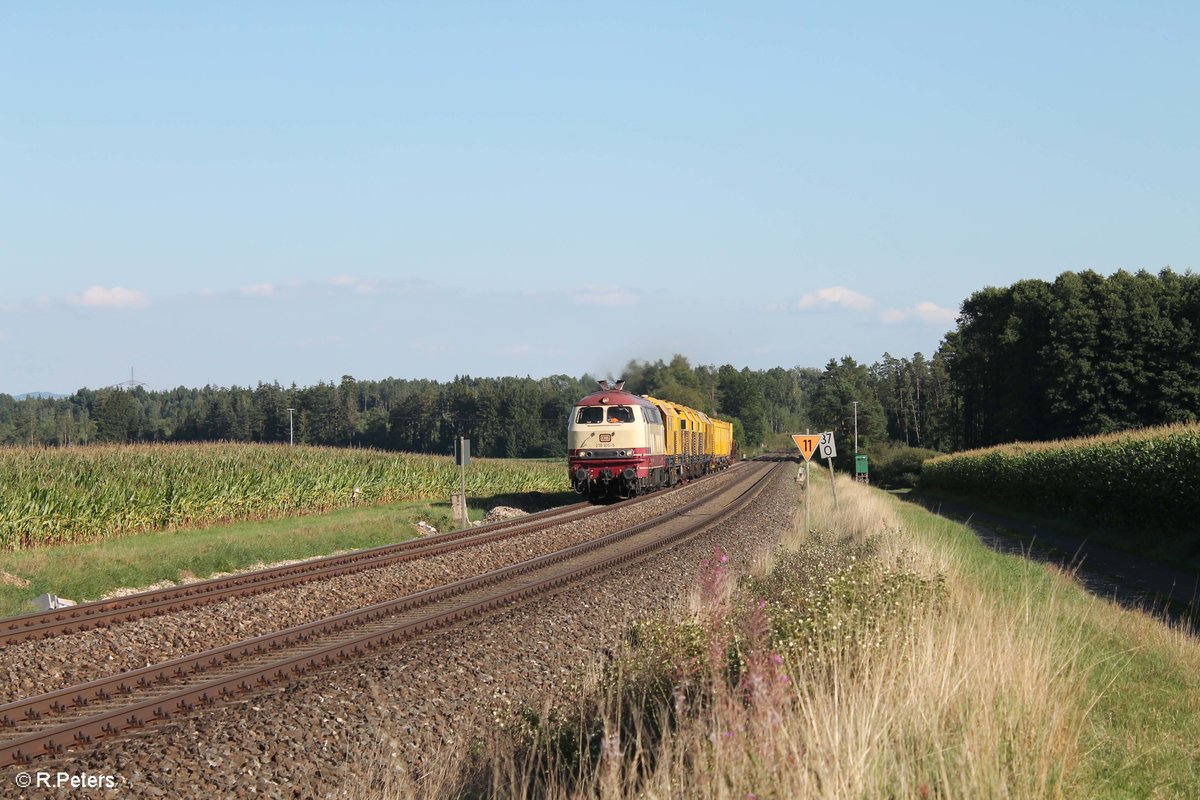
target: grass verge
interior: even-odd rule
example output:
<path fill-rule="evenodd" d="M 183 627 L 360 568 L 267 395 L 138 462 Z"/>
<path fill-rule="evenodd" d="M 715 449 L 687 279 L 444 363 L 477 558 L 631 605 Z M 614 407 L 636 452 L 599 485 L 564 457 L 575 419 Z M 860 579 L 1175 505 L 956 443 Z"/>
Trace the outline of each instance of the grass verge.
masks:
<path fill-rule="evenodd" d="M 19 552 L 0 552 L 0 617 L 32 612 L 31 600 L 47 591 L 72 600 L 95 599 L 117 588 L 149 586 L 164 581 L 176 582 L 252 568 L 256 565 L 305 558 L 399 542 L 419 535 L 415 523 L 423 519 L 443 531 L 453 529 L 449 503 L 412 502 L 335 511 L 324 514 L 250 523 L 236 523 L 199 530 L 143 534 L 87 544 L 59 546 Z M 485 511 L 474 502 L 470 511 L 473 520 L 482 517 Z"/>
<path fill-rule="evenodd" d="M 1004 503 L 988 498 L 940 490 L 919 488 L 910 493 L 912 498 L 928 505 L 943 501 L 958 503 L 999 517 L 1012 519 L 1029 526 L 1035 526 L 1051 522 L 1054 528 L 1069 536 L 1084 540 L 1089 539 L 1119 550 L 1169 566 L 1200 572 L 1200 539 L 1184 538 L 1173 535 L 1155 536 L 1150 529 L 1119 524 L 1111 520 L 1098 520 L 1083 514 L 1064 511 L 1050 514 Z M 1018 529 L 1007 527 L 1004 533 L 1013 538 L 1031 541 L 1033 537 Z"/>
<path fill-rule="evenodd" d="M 1031 608 L 1037 619 L 1053 624 L 1061 637 L 1076 637 L 1079 662 L 1085 665 L 1087 716 L 1081 739 L 1084 754 L 1074 772 L 1071 796 L 1092 798 L 1200 797 L 1200 687 L 1194 679 L 1200 671 L 1200 640 L 1183 626 L 1169 625 L 1145 612 L 1124 609 L 1077 586 L 1071 576 L 1054 567 L 1035 568 L 1023 559 L 998 555 L 964 534 L 964 527 L 904 504 L 899 508 L 900 518 L 936 546 L 958 547 L 965 558 L 964 565 L 980 587 L 1009 603 L 1015 603 L 1022 584 L 1034 586 L 1040 594 L 1057 597 L 1056 603 L 1040 602 Z"/>

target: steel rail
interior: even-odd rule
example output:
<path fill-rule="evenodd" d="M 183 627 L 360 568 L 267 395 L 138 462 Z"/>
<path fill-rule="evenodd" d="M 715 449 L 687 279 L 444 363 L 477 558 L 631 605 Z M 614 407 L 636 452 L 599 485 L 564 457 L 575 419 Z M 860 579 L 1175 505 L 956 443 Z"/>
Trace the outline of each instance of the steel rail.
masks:
<path fill-rule="evenodd" d="M 100 626 L 167 613 L 225 599 L 231 594 L 226 591 L 237 587 L 246 588 L 238 596 L 257 594 L 267 591 L 385 565 L 378 560 L 390 555 L 438 545 L 443 542 L 472 539 L 510 528 L 521 528 L 511 533 L 535 533 L 559 523 L 549 521 L 559 518 L 583 519 L 616 507 L 636 505 L 665 493 L 654 493 L 582 511 L 589 503 L 578 503 L 462 530 L 456 530 L 399 543 L 307 560 L 292 564 L 191 583 L 67 607 L 0 619 L 0 647 L 35 638 L 48 638 Z M 226 593 L 219 597 L 205 598 L 218 593 Z M 290 577 L 290 582 L 277 580 Z M 343 566 L 353 568 L 338 571 Z M 115 614 L 124 609 L 126 614 Z"/>
<path fill-rule="evenodd" d="M 605 506 L 595 507 L 585 502 L 547 510 L 518 518 L 344 554 L 310 559 L 302 562 L 82 604 L 65 608 L 0 619 L 0 647 L 31 639 L 52 637 L 163 614 L 217 602 L 234 597 L 247 596 L 447 552 L 462 547 L 484 544 L 512 536 L 537 532 L 569 520 L 581 520 L 617 507 L 628 507 L 659 497 L 664 493 L 652 493 Z M 451 547 L 445 545 L 451 542 L 461 543 Z"/>
<path fill-rule="evenodd" d="M 39 755 L 62 752 L 65 747 L 87 745 L 97 736 L 110 736 L 191 710 L 197 704 L 208 704 L 359 655 L 384 645 L 404 641 L 434 629 L 548 591 L 647 554 L 720 521 L 746 505 L 759 492 L 774 469 L 770 468 L 655 518 L 587 542 L 473 577 L 359 610 L 153 666 L 0 706 L 2 721 L 8 728 L 101 703 L 146 689 L 166 680 L 187 678 L 207 669 L 229 668 L 231 662 L 297 646 L 319 636 L 339 633 L 370 621 L 425 607 L 483 590 L 538 570 L 552 570 L 548 577 L 443 610 L 434 610 L 419 618 L 296 655 L 130 705 L 115 708 L 0 743 L 0 764 L 26 763 Z M 553 572 L 557 565 L 618 544 L 734 492 L 744 484 L 748 484 L 730 503 L 673 533 L 620 553 L 564 571 Z"/>
<path fill-rule="evenodd" d="M 706 495 L 666 514 L 586 542 L 485 573 L 304 624 L 153 665 L 0 705 L 0 727 L 15 727 L 22 718 L 34 720 L 46 714 L 73 706 L 82 707 L 118 694 L 128 694 L 156 683 L 181 677 L 221 663 L 246 659 L 283 646 L 292 646 L 309 638 L 434 603 L 496 580 L 585 552 L 642 531 L 667 519 L 687 513 L 714 498 Z"/>
<path fill-rule="evenodd" d="M 359 568 L 372 568 L 377 560 L 391 555 L 476 537 L 483 537 L 500 530 L 534 524 L 534 531 L 544 520 L 570 516 L 589 504 L 579 503 L 491 524 L 343 554 L 316 558 L 297 563 L 154 590 L 47 611 L 0 619 L 0 638 L 6 646 L 32 638 L 45 638 L 136 618 L 182 609 L 189 605 L 163 606 L 173 601 L 192 605 L 201 604 L 203 596 L 241 587 L 249 589 L 285 577 L 309 576 L 311 580 L 323 579 L 328 571 L 349 566 L 371 564 Z M 113 614 L 125 610 L 128 615 L 121 618 Z M 585 512 L 574 516 L 581 518 L 590 515 Z M 155 609 L 140 613 L 144 609 Z"/>

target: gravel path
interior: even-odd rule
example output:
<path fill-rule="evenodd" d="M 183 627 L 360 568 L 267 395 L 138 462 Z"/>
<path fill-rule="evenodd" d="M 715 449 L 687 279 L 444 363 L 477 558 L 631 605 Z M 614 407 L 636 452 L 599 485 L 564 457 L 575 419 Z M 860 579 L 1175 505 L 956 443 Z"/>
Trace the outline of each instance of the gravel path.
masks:
<path fill-rule="evenodd" d="M 184 721 L 155 727 L 133 738 L 110 741 L 80 755 L 37 764 L 38 771 L 117 776 L 118 788 L 85 790 L 82 797 L 361 797 L 371 776 L 393 770 L 422 772 L 439 762 L 441 747 L 460 749 L 486 735 L 512 708 L 566 702 L 584 671 L 602 661 L 605 648 L 617 648 L 631 621 L 676 614 L 688 595 L 701 562 L 720 543 L 737 568 L 745 568 L 759 548 L 773 544 L 790 520 L 796 490 L 786 470 L 780 470 L 754 504 L 711 532 L 616 573 L 579 584 L 557 595 L 306 678 L 250 699 L 198 712 Z M 15 769 L 0 770 L 0 796 L 15 790 Z M 325 614 L 332 610 L 327 587 L 307 597 Z M 680 493 L 662 501 L 683 503 Z M 287 620 L 298 621 L 294 607 Z"/>

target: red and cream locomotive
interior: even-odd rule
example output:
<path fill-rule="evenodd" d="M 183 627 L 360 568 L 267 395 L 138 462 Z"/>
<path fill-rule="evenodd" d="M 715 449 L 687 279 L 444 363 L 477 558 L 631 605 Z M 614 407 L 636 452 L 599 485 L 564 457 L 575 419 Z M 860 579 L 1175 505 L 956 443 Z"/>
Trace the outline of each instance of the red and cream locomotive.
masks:
<path fill-rule="evenodd" d="M 624 390 L 624 381 L 600 381 L 600 390 L 581 399 L 572 410 L 568 426 L 568 462 L 570 475 L 575 491 L 593 498 L 612 497 L 626 498 L 702 475 L 730 465 L 735 451 L 731 423 L 713 418 L 685 406 L 647 396 L 638 396 Z"/>

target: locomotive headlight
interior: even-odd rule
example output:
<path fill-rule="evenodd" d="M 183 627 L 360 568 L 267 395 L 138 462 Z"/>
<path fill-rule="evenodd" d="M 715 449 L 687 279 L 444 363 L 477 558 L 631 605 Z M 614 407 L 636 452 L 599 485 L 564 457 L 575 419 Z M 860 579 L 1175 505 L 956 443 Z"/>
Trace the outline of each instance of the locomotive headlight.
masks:
<path fill-rule="evenodd" d="M 623 457 L 626 455 L 626 451 L 622 450 L 620 450 L 616 453 L 619 457 Z"/>
<path fill-rule="evenodd" d="M 593 455 L 592 451 L 588 451 L 584 453 L 584 457 L 587 458 L 591 458 Z"/>

